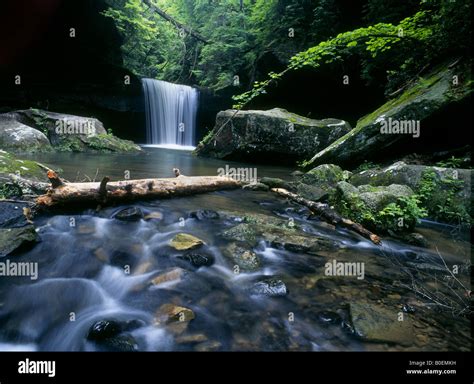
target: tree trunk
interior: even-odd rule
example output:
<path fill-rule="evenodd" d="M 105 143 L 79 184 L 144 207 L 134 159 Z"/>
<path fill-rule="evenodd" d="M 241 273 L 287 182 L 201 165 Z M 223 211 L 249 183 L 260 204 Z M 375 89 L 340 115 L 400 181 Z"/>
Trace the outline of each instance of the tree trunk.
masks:
<path fill-rule="evenodd" d="M 335 211 L 325 204 L 308 200 L 298 195 L 281 188 L 273 188 L 272 191 L 283 197 L 285 197 L 307 207 L 316 215 L 320 216 L 324 221 L 347 228 L 370 240 L 375 244 L 380 245 L 382 244 L 380 237 L 365 228 L 361 225 L 350 220 L 342 217 Z"/>
<path fill-rule="evenodd" d="M 177 196 L 183 196 L 220 190 L 239 188 L 241 183 L 229 177 L 215 176 L 203 176 L 189 177 L 181 175 L 175 178 L 128 180 L 112 182 L 106 177 L 100 182 L 68 183 L 61 180 L 54 172 L 50 171 L 48 175 L 52 185 L 47 193 L 38 197 L 35 201 L 39 207 L 48 207 L 81 204 L 94 204 L 105 205 L 117 202 L 124 202 L 142 199 L 165 198 Z"/>
<path fill-rule="evenodd" d="M 208 40 L 201 35 L 185 25 L 179 22 L 175 19 L 159 8 L 156 5 L 152 4 L 150 0 L 143 0 L 143 2 L 157 13 L 166 20 L 170 22 L 176 26 L 176 27 L 181 29 L 198 40 L 204 43 L 208 44 L 210 40 Z"/>

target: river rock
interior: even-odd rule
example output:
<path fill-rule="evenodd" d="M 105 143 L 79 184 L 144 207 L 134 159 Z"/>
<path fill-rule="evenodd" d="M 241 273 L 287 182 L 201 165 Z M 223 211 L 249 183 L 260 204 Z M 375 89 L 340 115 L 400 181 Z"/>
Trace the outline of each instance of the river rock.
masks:
<path fill-rule="evenodd" d="M 403 314 L 403 321 L 399 321 L 400 309 L 385 307 L 368 303 L 350 303 L 350 311 L 351 321 L 356 335 L 365 341 L 372 342 L 382 342 L 395 343 L 407 346 L 411 346 L 414 340 L 414 335 L 412 323 L 408 315 Z"/>
<path fill-rule="evenodd" d="M 179 268 L 174 268 L 166 272 L 162 273 L 155 277 L 151 280 L 151 284 L 155 285 L 159 285 L 165 283 L 173 281 L 177 282 L 181 281 L 181 280 L 186 273 L 185 269 Z"/>
<path fill-rule="evenodd" d="M 27 204 L 23 203 L 1 202 L 0 200 L 0 228 L 16 228 L 23 227 L 29 224 L 23 212 L 23 208 L 28 208 Z"/>
<path fill-rule="evenodd" d="M 210 220 L 219 219 L 219 213 L 215 211 L 211 210 L 199 210 L 197 211 L 191 212 L 189 215 L 190 218 L 194 218 L 198 220 Z"/>
<path fill-rule="evenodd" d="M 110 320 L 101 320 L 94 323 L 90 328 L 87 336 L 87 340 L 98 341 L 113 337 L 121 333 L 122 331 L 122 325 L 118 321 Z"/>
<path fill-rule="evenodd" d="M 120 321 L 112 320 L 101 320 L 96 322 L 91 326 L 87 335 L 87 339 L 94 342 L 102 349 L 109 351 L 133 352 L 138 350 L 138 345 L 134 338 L 129 334 L 124 332 L 130 331 L 146 325 L 143 321 L 139 320 Z"/>
<path fill-rule="evenodd" d="M 22 227 L 8 228 L 0 228 L 0 258 L 14 253 L 32 246 L 39 240 L 39 238 L 35 230 L 34 226 L 29 224 Z"/>
<path fill-rule="evenodd" d="M 198 268 L 205 266 L 211 266 L 214 262 L 214 258 L 213 254 L 201 252 L 203 253 L 191 252 L 180 256 L 178 256 L 178 259 L 184 260 L 186 261 L 193 266 L 193 267 Z"/>
<path fill-rule="evenodd" d="M 175 250 L 182 251 L 193 249 L 201 246 L 205 243 L 200 239 L 192 235 L 185 233 L 179 233 L 172 238 L 169 243 L 170 247 L 174 248 Z"/>
<path fill-rule="evenodd" d="M 320 323 L 325 325 L 332 324 L 339 324 L 343 321 L 342 320 L 341 316 L 337 313 L 329 311 L 322 311 L 317 313 L 317 318 Z"/>
<path fill-rule="evenodd" d="M 137 221 L 138 221 L 145 217 L 141 209 L 137 207 L 130 207 L 121 210 L 114 215 L 113 217 L 118 220 L 130 222 Z"/>
<path fill-rule="evenodd" d="M 224 256 L 228 258 L 243 271 L 253 271 L 258 269 L 261 265 L 260 260 L 256 253 L 242 245 L 241 245 L 234 242 L 227 245 L 223 252 Z"/>
<path fill-rule="evenodd" d="M 256 283 L 251 287 L 250 292 L 253 295 L 259 296 L 278 297 L 282 297 L 288 295 L 288 290 L 285 284 L 282 280 L 276 279 L 270 278 L 272 279 L 267 279 L 260 281 Z"/>
<path fill-rule="evenodd" d="M 184 307 L 179 306 L 174 304 L 168 303 L 169 304 L 164 304 L 156 311 L 155 316 L 155 324 L 159 325 L 178 322 L 181 323 L 185 323 L 189 322 L 195 318 L 195 314 L 191 309 Z"/>
<path fill-rule="evenodd" d="M 14 152 L 47 152 L 52 150 L 52 148 L 48 138 L 43 132 L 15 120 L 15 115 L 7 113 L 8 114 L 0 114 L 0 148 Z"/>
<path fill-rule="evenodd" d="M 270 188 L 279 188 L 290 189 L 291 187 L 289 183 L 282 179 L 278 178 L 266 177 L 262 177 L 264 178 L 261 178 L 260 182 L 266 185 Z"/>
<path fill-rule="evenodd" d="M 259 191 L 266 192 L 270 190 L 269 186 L 263 183 L 258 182 L 256 183 L 251 183 L 243 186 L 243 189 L 248 190 L 255 191 Z"/>
<path fill-rule="evenodd" d="M 156 211 L 157 212 L 152 212 L 148 213 L 143 217 L 145 221 L 154 220 L 162 220 L 163 218 L 163 213 Z"/>
<path fill-rule="evenodd" d="M 195 153 L 199 155 L 227 159 L 233 159 L 257 161 L 272 158 L 274 162 L 287 163 L 309 158 L 351 130 L 348 123 L 342 120 L 335 119 L 315 120 L 300 116 L 279 108 L 266 111 L 260 111 L 256 110 L 242 111 L 228 110 L 219 112 L 216 118 L 216 124 L 213 130 L 198 146 Z"/>

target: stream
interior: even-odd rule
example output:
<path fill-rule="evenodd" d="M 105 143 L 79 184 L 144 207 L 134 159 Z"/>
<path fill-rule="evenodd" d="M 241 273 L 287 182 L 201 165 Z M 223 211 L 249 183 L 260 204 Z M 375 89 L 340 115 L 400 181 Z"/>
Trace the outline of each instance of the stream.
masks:
<path fill-rule="evenodd" d="M 424 249 L 388 239 L 379 247 L 345 230 L 340 230 L 309 216 L 306 209 L 266 192 L 235 190 L 164 200 L 156 200 L 121 206 L 37 216 L 34 223 L 42 240 L 31 249 L 15 257 L 15 261 L 38 262 L 39 279 L 8 277 L 0 278 L 0 350 L 82 351 L 97 350 L 182 351 L 361 351 L 365 350 L 386 351 L 468 350 L 470 331 L 469 320 L 438 309 L 405 286 L 410 283 L 402 267 L 411 263 L 433 269 L 440 268 L 438 251 L 449 265 L 469 261 L 471 249 L 466 233 L 453 237 L 452 228 L 427 221 L 421 223 L 419 229 L 431 246 Z M 122 178 L 127 171 L 133 179 L 149 177 L 172 177 L 172 168 L 178 167 L 184 175 L 216 175 L 218 167 L 251 165 L 195 157 L 189 152 L 147 147 L 142 155 L 50 154 L 29 155 L 36 160 L 61 169 L 61 175 L 71 181 L 111 176 L 112 180 Z M 255 271 L 235 271 L 225 252 L 230 243 L 221 236 L 223 232 L 243 222 L 248 215 L 278 219 L 296 224 L 303 233 L 331 242 L 331 248 L 309 253 L 261 240 L 253 249 L 262 265 Z M 407 307 L 413 328 L 412 341 L 406 344 L 368 341 L 356 334 L 350 323 L 349 304 L 369 302 L 394 308 L 395 313 Z M 193 234 L 205 243 L 198 251 L 211 257 L 213 264 L 197 268 L 182 257 L 184 253 L 170 247 L 169 242 L 177 233 Z M 325 276 L 325 264 L 334 260 L 345 262 L 356 261 L 365 265 L 364 278 Z M 189 321 L 157 322 L 157 313 L 169 304 L 193 310 L 194 318 Z M 286 294 L 270 296 L 255 293 L 255 285 L 270 278 L 285 283 Z M 117 336 L 105 343 L 91 337 L 90 327 L 102 321 L 110 321 L 109 328 L 118 327 Z M 293 169 L 258 165 L 258 175 L 291 179 Z M 121 221 L 113 217 L 127 207 L 139 208 L 149 220 Z M 153 285 L 152 280 L 176 268 L 185 272 L 174 278 Z M 198 212 L 218 212 L 212 218 Z"/>

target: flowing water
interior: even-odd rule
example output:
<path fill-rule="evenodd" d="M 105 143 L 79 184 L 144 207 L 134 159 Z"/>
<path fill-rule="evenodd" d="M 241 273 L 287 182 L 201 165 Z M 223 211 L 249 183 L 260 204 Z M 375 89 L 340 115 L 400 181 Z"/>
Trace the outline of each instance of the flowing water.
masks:
<path fill-rule="evenodd" d="M 125 333 L 139 351 L 166 350 L 345 350 L 460 350 L 468 348 L 469 321 L 441 311 L 399 284 L 408 281 L 402 269 L 406 262 L 440 266 L 436 248 L 450 264 L 469 261 L 470 245 L 461 234 L 454 240 L 449 228 L 426 222 L 420 227 L 432 246 L 426 250 L 387 239 L 381 248 L 349 232 L 335 229 L 323 222 L 310 218 L 307 210 L 268 193 L 236 190 L 133 204 L 155 219 L 126 222 L 113 218 L 117 212 L 131 205 L 45 215 L 34 219 L 41 241 L 32 249 L 15 257 L 15 261 L 34 261 L 39 263 L 39 279 L 33 282 L 29 277 L 5 277 L 0 280 L 0 350 L 103 350 L 103 346 L 87 339 L 90 327 L 99 320 L 112 320 L 132 325 Z M 34 158 L 62 169 L 66 178 L 74 180 L 79 163 L 83 174 L 94 175 L 99 167 L 99 174 L 120 178 L 124 169 L 131 169 L 133 178 L 170 176 L 170 169 L 176 165 L 187 175 L 214 174 L 225 162 L 197 158 L 183 151 L 148 149 L 144 155 L 132 156 L 53 154 Z M 256 272 L 235 271 L 225 252 L 229 244 L 221 235 L 223 231 L 239 224 L 249 215 L 262 215 L 270 220 L 277 218 L 294 223 L 305 233 L 331 242 L 335 247 L 310 254 L 263 241 L 253 248 L 263 264 Z M 411 346 L 363 342 L 350 330 L 348 305 L 357 302 L 369 302 L 394 308 L 396 314 L 404 304 L 412 306 L 417 310 L 410 315 L 414 331 Z M 214 265 L 195 268 L 179 257 L 184 253 L 170 248 L 169 241 L 179 232 L 190 233 L 206 242 L 199 250 L 214 257 Z M 357 261 L 365 264 L 365 279 L 325 276 L 325 263 L 335 259 L 339 261 Z M 191 309 L 196 317 L 189 322 L 165 324 L 155 322 L 157 311 L 166 303 Z M 255 283 L 271 277 L 283 280 L 289 293 L 281 298 L 255 295 L 251 289 Z M 175 267 L 186 270 L 186 274 L 156 285 L 150 283 L 154 278 Z M 259 176 L 276 176 L 290 178 L 290 169 L 258 166 Z M 189 214 L 198 210 L 219 211 L 219 218 L 199 219 Z"/>
<path fill-rule="evenodd" d="M 195 137 L 195 132 L 196 116 L 198 105 L 198 91 L 191 87 L 153 79 L 142 79 L 145 98 L 146 121 L 147 137 L 147 144 L 176 147 L 177 146 L 185 146 L 190 147 L 194 145 Z"/>

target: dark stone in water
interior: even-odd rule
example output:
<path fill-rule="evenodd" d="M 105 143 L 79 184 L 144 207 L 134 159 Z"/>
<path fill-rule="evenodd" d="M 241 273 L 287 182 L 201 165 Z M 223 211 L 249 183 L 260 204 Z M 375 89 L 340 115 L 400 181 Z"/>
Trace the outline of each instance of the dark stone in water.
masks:
<path fill-rule="evenodd" d="M 110 338 L 103 341 L 100 345 L 101 349 L 108 351 L 115 352 L 134 352 L 138 351 L 138 345 L 135 339 L 131 335 L 127 334 L 123 334 L 116 337 Z"/>
<path fill-rule="evenodd" d="M 0 202 L 0 228 L 16 228 L 23 227 L 29 224 L 23 212 L 23 208 L 28 207 L 28 205 L 23 203 Z"/>
<path fill-rule="evenodd" d="M 219 219 L 220 216 L 219 216 L 218 212 L 211 210 L 200 210 L 192 212 L 189 215 L 190 218 L 194 218 L 198 220 L 200 220 Z"/>
<path fill-rule="evenodd" d="M 129 334 L 127 334 L 122 332 L 132 331 L 145 325 L 144 321 L 135 319 L 135 320 L 122 321 L 108 320 L 99 320 L 90 327 L 87 339 L 96 343 L 101 350 L 130 352 L 138 350 L 138 345 L 134 338 Z"/>
<path fill-rule="evenodd" d="M 254 284 L 250 291 L 252 295 L 264 296 L 275 297 L 279 297 L 286 296 L 289 292 L 285 284 L 282 280 L 276 279 L 268 279 L 266 280 L 260 281 Z"/>
<path fill-rule="evenodd" d="M 130 207 L 121 210 L 114 215 L 114 218 L 118 220 L 130 222 L 137 221 L 145 217 L 141 209 L 137 207 Z"/>
<path fill-rule="evenodd" d="M 341 322 L 342 320 L 341 318 L 337 313 L 329 311 L 322 311 L 317 313 L 317 317 L 319 322 L 323 324 L 336 324 Z"/>
<path fill-rule="evenodd" d="M 408 304 L 404 304 L 402 307 L 402 311 L 406 313 L 415 313 L 415 308 L 411 306 Z"/>
<path fill-rule="evenodd" d="M 187 254 L 179 256 L 178 257 L 179 259 L 184 260 L 188 262 L 193 266 L 197 268 L 204 266 L 211 266 L 214 262 L 214 256 L 210 254 L 206 253 L 187 253 Z"/>
<path fill-rule="evenodd" d="M 93 341 L 99 341 L 107 339 L 116 336 L 122 332 L 122 323 L 112 320 L 100 320 L 95 323 L 90 327 L 89 332 L 86 339 Z"/>

